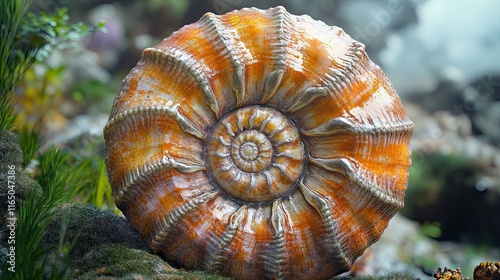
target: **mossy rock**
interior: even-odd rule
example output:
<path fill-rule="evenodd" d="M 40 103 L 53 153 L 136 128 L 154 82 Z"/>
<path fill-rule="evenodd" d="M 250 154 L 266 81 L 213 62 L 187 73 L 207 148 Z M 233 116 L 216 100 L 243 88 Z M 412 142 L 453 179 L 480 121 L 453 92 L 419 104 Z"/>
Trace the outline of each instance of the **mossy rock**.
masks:
<path fill-rule="evenodd" d="M 332 280 L 412 280 L 416 279 L 413 275 L 405 273 L 397 272 L 387 272 L 380 276 L 357 276 L 341 275 L 333 278 Z"/>
<path fill-rule="evenodd" d="M 153 254 L 126 219 L 105 210 L 101 210 L 92 205 L 76 204 L 68 204 L 61 207 L 47 227 L 44 240 L 52 256 L 62 249 L 58 247 L 62 228 L 64 235 L 64 243 L 69 249 L 73 243 L 72 262 L 68 270 L 70 278 L 87 279 L 212 279 L 228 279 L 228 278 L 199 271 L 189 271 L 173 268 L 159 256 Z M 65 265 L 56 262 L 55 267 L 61 267 Z M 48 276 L 51 271 L 47 271 Z"/>
<path fill-rule="evenodd" d="M 212 280 L 225 279 L 232 279 L 223 276 L 200 271 L 191 271 L 173 268 L 158 256 L 140 250 L 128 248 L 122 245 L 114 245 L 114 244 L 93 250 L 83 257 L 79 262 L 79 267 L 74 270 L 72 276 L 82 280 L 93 279 L 194 279 L 208 279 Z M 347 276 L 341 276 L 333 278 L 335 280 L 386 280 L 411 280 L 415 279 L 412 275 L 396 272 L 394 273 L 387 273 L 381 276 L 359 276 L 355 277 Z"/>
<path fill-rule="evenodd" d="M 148 247 L 128 221 L 124 218 L 105 210 L 101 210 L 92 205 L 78 204 L 65 204 L 59 209 L 52 220 L 49 224 L 46 230 L 44 241 L 52 251 L 59 249 L 55 247 L 59 244 L 61 230 L 65 229 L 64 236 L 64 244 L 72 244 L 74 241 L 73 252 L 74 259 L 79 259 L 92 250 L 99 247 L 112 244 L 117 244 L 126 246 L 135 249 L 140 249 L 144 251 L 149 251 Z"/>
<path fill-rule="evenodd" d="M 7 130 L 0 130 L 0 162 L 7 165 L 14 164 L 17 166 L 21 166 L 23 159 L 23 153 L 19 143 L 19 137 L 14 133 Z"/>
<path fill-rule="evenodd" d="M 225 277 L 210 274 L 198 271 L 188 271 L 180 269 L 175 269 L 162 260 L 159 256 L 151 254 L 141 250 L 133 249 L 120 245 L 108 245 L 88 253 L 80 262 L 80 266 L 74 270 L 73 276 L 83 280 L 88 279 L 215 279 L 230 279 Z"/>
<path fill-rule="evenodd" d="M 19 142 L 19 138 L 18 135 L 7 130 L 0 130 L 0 209 L 2 217 L 6 214 L 7 209 L 9 184 L 8 171 L 11 170 L 8 166 L 16 165 L 15 169 L 14 180 L 10 180 L 15 184 L 14 192 L 15 190 L 16 208 L 18 212 L 20 203 L 26 199 L 27 195 L 31 192 L 35 192 L 35 196 L 40 196 L 42 192 L 41 187 L 22 169 L 23 155 Z"/>
<path fill-rule="evenodd" d="M 166 279 L 164 277 L 175 270 L 158 256 L 154 255 L 141 250 L 128 248 L 122 245 L 111 244 L 94 250 L 85 255 L 82 259 L 78 261 L 79 265 L 73 269 L 73 276 L 83 279 L 90 279 L 103 278 L 110 279 L 114 278 L 127 279 L 137 279 L 137 276 L 145 277 L 148 279 Z"/>
<path fill-rule="evenodd" d="M 18 213 L 20 204 L 27 198 L 29 193 L 33 193 L 37 197 L 41 196 L 42 191 L 40 186 L 22 169 L 23 153 L 20 146 L 18 137 L 16 134 L 6 130 L 0 130 L 0 220 L 0 224 L 7 224 L 6 218 L 12 217 L 8 212 L 8 204 L 11 199 L 9 196 L 15 196 L 15 212 Z M 5 235 L 6 227 L 0 227 L 0 247 L 7 246 Z M 15 184 L 10 183 L 11 186 L 15 186 L 11 189 L 16 193 L 9 192 L 9 180 Z M 15 174 L 8 174 L 9 170 L 15 170 Z M 11 165 L 16 165 L 15 169 L 9 169 Z M 8 176 L 14 176 L 14 178 L 10 180 Z"/>

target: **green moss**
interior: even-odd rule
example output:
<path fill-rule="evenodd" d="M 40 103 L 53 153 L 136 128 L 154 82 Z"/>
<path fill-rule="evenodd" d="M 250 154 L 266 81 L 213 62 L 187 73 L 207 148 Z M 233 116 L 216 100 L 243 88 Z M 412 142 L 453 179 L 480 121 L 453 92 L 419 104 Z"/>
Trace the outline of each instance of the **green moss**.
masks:
<path fill-rule="evenodd" d="M 81 260 L 78 268 L 73 271 L 77 272 L 73 276 L 79 279 L 95 279 L 99 278 L 114 279 L 139 279 L 143 278 L 150 279 L 210 279 L 214 280 L 223 279 L 228 279 L 230 278 L 199 271 L 189 271 L 173 268 L 165 262 L 158 256 L 140 250 L 128 248 L 122 245 L 111 244 L 94 250 L 90 252 Z"/>
<path fill-rule="evenodd" d="M 19 134 L 20 144 L 23 151 L 23 167 L 26 167 L 31 161 L 40 148 L 42 140 L 41 134 L 39 126 L 35 126 L 33 129 L 29 129 L 26 127 L 21 128 L 18 132 Z"/>
<path fill-rule="evenodd" d="M 61 224 L 67 219 L 65 238 L 65 243 L 72 243 L 77 240 L 73 248 L 74 258 L 77 259 L 81 258 L 88 252 L 103 245 L 116 244 L 126 245 L 130 248 L 140 249 L 145 251 L 149 250 L 144 242 L 126 219 L 111 213 L 105 210 L 101 210 L 92 205 L 76 204 L 67 204 L 60 208 L 55 216 L 48 226 L 44 239 L 45 243 L 50 246 L 54 246 L 59 243 Z"/>
<path fill-rule="evenodd" d="M 411 275 L 406 273 L 396 272 L 388 272 L 381 276 L 354 276 L 356 277 L 348 276 L 338 276 L 333 278 L 333 280 L 412 280 L 416 279 L 415 277 Z"/>
<path fill-rule="evenodd" d="M 7 274 L 5 278 L 12 279 L 42 279 L 45 268 L 44 266 L 47 259 L 47 252 L 46 247 L 41 241 L 47 225 L 54 212 L 60 204 L 63 193 L 61 182 L 63 178 L 67 176 L 67 169 L 59 169 L 55 170 L 50 168 L 52 166 L 59 166 L 57 162 L 61 159 L 58 152 L 53 149 L 48 149 L 47 154 L 54 155 L 45 162 L 49 162 L 51 166 L 47 166 L 42 159 L 40 164 L 41 174 L 39 177 L 39 182 L 44 182 L 43 186 L 44 188 L 39 196 L 36 189 L 26 190 L 25 199 L 19 203 L 19 210 L 17 214 L 16 231 L 16 272 Z M 59 279 L 64 272 L 52 270 L 50 277 L 52 279 Z M 7 265 L 4 265 L 3 272 L 7 272 Z M 40 266 L 44 267 L 42 269 L 33 269 Z M 51 176 L 44 176 L 44 174 L 51 174 Z M 16 182 L 17 180 L 17 169 L 16 167 Z M 19 172 L 21 175 L 22 171 L 19 167 Z M 19 191 L 16 196 L 21 194 Z"/>
<path fill-rule="evenodd" d="M 8 195 L 8 171 L 10 170 L 9 166 L 16 165 L 13 182 L 15 185 L 16 209 L 17 211 L 20 203 L 20 202 L 24 200 L 29 192 L 34 191 L 37 198 L 41 193 L 41 187 L 22 169 L 23 157 L 23 153 L 20 146 L 19 138 L 16 134 L 6 130 L 0 130 L 0 203 L 1 211 L 6 211 L 7 207 L 5 204 L 8 200 L 4 197 Z"/>
<path fill-rule="evenodd" d="M 199 279 L 218 280 L 224 280 L 233 279 L 235 278 L 231 278 L 220 275 L 207 273 L 208 272 L 198 271 L 194 271 L 178 270 L 177 272 L 173 272 L 168 275 L 172 278 L 171 279 L 193 280 Z"/>
<path fill-rule="evenodd" d="M 17 135 L 7 130 L 0 130 L 0 153 L 1 151 L 0 157 L 2 164 L 14 164 L 17 166 L 21 165 L 23 158 L 23 154 L 19 143 L 19 139 Z"/>
<path fill-rule="evenodd" d="M 42 193 L 41 188 L 25 171 L 20 168 L 23 160 L 23 155 L 19 143 L 19 139 L 17 135 L 7 130 L 0 130 L 0 216 L 3 224 L 3 219 L 7 217 L 9 189 L 9 185 L 14 186 L 15 208 L 17 214 L 21 203 L 26 200 L 27 196 L 31 191 L 38 198 Z M 9 179 L 9 170 L 12 165 L 16 165 L 14 177 Z M 6 230 L 6 227 L 1 227 L 0 231 Z M 9 184 L 10 180 L 14 184 Z M 2 240 L 3 243 L 6 240 Z"/>
<path fill-rule="evenodd" d="M 119 277 L 132 278 L 132 276 L 138 275 L 149 278 L 160 278 L 175 270 L 171 267 L 158 256 L 150 254 L 144 251 L 135 249 L 128 248 L 122 245 L 111 244 L 94 250 L 90 252 L 79 261 L 80 265 L 75 271 L 85 272 L 84 274 L 78 275 L 80 279 L 94 279 L 100 277 Z"/>

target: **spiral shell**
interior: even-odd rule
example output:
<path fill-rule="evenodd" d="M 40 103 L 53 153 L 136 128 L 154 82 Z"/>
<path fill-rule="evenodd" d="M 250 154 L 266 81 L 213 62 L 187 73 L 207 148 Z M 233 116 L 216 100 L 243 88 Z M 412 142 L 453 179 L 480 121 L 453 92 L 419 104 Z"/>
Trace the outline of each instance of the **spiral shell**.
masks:
<path fill-rule="evenodd" d="M 328 26 L 307 16 L 293 16 L 281 7 L 264 10 L 252 8 L 235 11 L 219 16 L 207 13 L 197 22 L 182 28 L 153 48 L 145 49 L 137 65 L 126 78 L 114 102 L 110 118 L 104 129 L 108 173 L 117 205 L 152 249 L 170 262 L 189 268 L 203 269 L 242 279 L 328 278 L 349 270 L 355 259 L 382 234 L 390 219 L 403 205 L 410 162 L 409 141 L 414 125 L 407 117 L 397 94 L 379 67 L 369 60 L 362 44 L 353 40 L 341 28 Z"/>

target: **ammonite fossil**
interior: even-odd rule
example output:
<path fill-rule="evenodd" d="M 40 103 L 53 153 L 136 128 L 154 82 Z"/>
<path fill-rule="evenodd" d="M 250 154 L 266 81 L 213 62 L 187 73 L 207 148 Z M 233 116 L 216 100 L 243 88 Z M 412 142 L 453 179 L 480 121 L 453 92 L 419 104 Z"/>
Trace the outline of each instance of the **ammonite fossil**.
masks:
<path fill-rule="evenodd" d="M 390 219 L 403 205 L 410 161 L 409 141 L 413 128 L 394 89 L 379 67 L 369 60 L 362 44 L 352 39 L 340 28 L 328 26 L 307 16 L 293 16 L 281 7 L 264 10 L 248 8 L 218 16 L 208 12 L 197 22 L 182 28 L 156 46 L 145 50 L 137 65 L 124 80 L 122 87 L 114 102 L 110 118 L 105 128 L 107 166 L 117 205 L 154 251 L 170 262 L 184 267 L 215 271 L 241 279 L 284 278 L 322 279 L 348 271 L 356 258 L 382 234 Z"/>

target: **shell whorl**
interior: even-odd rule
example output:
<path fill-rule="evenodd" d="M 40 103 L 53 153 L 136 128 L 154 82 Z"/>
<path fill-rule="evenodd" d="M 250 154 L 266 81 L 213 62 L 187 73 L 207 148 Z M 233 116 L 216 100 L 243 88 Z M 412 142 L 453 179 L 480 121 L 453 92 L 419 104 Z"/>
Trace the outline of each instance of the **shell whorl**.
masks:
<path fill-rule="evenodd" d="M 270 203 L 274 200 L 292 191 L 302 173 L 304 157 L 304 147 L 297 129 L 285 116 L 275 109 L 259 106 L 251 106 L 238 109 L 221 120 L 214 128 L 207 143 L 207 169 L 211 171 L 212 176 L 219 187 L 232 198 L 244 202 L 265 202 Z"/>
<path fill-rule="evenodd" d="M 403 205 L 410 162 L 409 140 L 414 129 L 395 91 L 379 67 L 370 61 L 362 44 L 353 40 L 338 27 L 332 27 L 306 16 L 293 16 L 281 7 L 264 10 L 252 8 L 235 11 L 219 16 L 209 13 L 197 22 L 182 28 L 156 46 L 144 50 L 140 61 L 125 79 L 113 105 L 110 118 L 104 129 L 108 173 L 116 203 L 152 249 L 169 261 L 186 267 L 204 269 L 243 279 L 267 278 L 272 279 L 302 278 L 325 279 L 349 270 L 355 259 L 382 234 L 389 220 Z"/>

